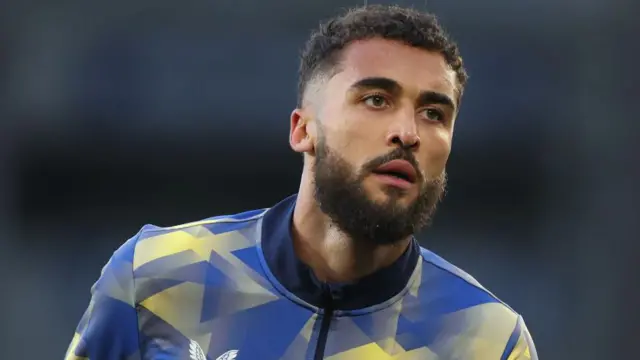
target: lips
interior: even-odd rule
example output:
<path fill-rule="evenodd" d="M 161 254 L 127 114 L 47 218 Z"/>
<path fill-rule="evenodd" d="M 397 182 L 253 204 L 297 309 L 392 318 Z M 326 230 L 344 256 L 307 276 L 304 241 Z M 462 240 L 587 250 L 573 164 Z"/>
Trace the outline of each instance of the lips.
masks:
<path fill-rule="evenodd" d="M 415 183 L 417 178 L 417 174 L 415 168 L 408 161 L 404 160 L 393 160 L 386 163 L 374 170 L 374 173 L 381 175 L 385 175 L 395 177 L 400 179 L 411 183 Z"/>

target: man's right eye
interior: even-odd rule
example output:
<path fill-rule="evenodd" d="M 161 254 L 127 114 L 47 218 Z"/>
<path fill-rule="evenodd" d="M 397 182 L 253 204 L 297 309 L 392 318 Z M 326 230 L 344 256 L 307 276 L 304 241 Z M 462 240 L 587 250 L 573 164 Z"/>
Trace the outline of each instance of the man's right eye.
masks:
<path fill-rule="evenodd" d="M 381 95 L 371 95 L 364 98 L 364 103 L 368 106 L 375 109 L 381 109 L 386 107 L 389 105 L 385 97 Z"/>

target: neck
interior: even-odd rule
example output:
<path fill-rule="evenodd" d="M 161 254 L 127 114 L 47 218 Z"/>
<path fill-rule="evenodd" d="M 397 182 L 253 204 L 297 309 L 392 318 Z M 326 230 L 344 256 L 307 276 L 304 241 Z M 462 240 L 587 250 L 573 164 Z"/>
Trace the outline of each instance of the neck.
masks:
<path fill-rule="evenodd" d="M 352 282 L 373 273 L 382 268 L 389 266 L 399 258 L 410 244 L 410 237 L 396 243 L 388 245 L 380 245 L 364 244 L 353 240 L 337 228 L 319 208 L 314 197 L 312 182 L 306 180 L 304 174 L 297 198 L 293 216 L 293 227 L 292 232 L 295 251 L 300 260 L 310 267 L 318 279 L 324 282 Z"/>

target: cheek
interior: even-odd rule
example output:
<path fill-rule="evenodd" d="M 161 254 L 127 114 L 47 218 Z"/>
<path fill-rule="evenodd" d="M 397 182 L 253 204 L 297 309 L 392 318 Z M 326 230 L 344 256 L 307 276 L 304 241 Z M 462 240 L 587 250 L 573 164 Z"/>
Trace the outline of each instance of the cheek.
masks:
<path fill-rule="evenodd" d="M 425 159 L 424 167 L 428 174 L 439 174 L 444 170 L 450 153 L 452 136 L 450 132 L 445 130 L 437 131 L 430 134 L 425 138 L 421 138 L 421 151 L 423 154 L 422 158 Z"/>
<path fill-rule="evenodd" d="M 355 167 L 368 159 L 371 155 L 376 153 L 372 147 L 371 141 L 369 141 L 361 136 L 357 131 L 339 131 L 331 135 L 332 139 L 327 141 L 327 145 L 330 147 L 346 161 L 351 165 Z"/>
<path fill-rule="evenodd" d="M 345 159 L 354 164 L 367 160 L 374 154 L 378 154 L 385 151 L 380 149 L 380 144 L 384 144 L 384 131 L 376 127 L 380 122 L 371 121 L 371 119 L 367 119 L 357 112 L 351 111 L 337 111 L 332 113 L 331 119 L 326 119 L 324 129 L 327 140 L 327 144 L 333 149 L 341 154 Z"/>

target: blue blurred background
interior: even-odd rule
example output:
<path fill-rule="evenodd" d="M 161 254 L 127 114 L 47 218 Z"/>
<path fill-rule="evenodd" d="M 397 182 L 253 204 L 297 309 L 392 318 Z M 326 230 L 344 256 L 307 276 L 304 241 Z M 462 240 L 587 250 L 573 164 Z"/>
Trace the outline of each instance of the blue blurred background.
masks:
<path fill-rule="evenodd" d="M 302 162 L 288 147 L 288 119 L 296 99 L 295 89 L 298 52 L 310 31 L 322 20 L 360 2 L 341 0 L 97 1 L 5 0 L 0 11 L 0 267 L 3 281 L 0 314 L 0 359 L 61 359 L 90 295 L 88 290 L 112 252 L 145 223 L 167 226 L 217 215 L 270 206 L 297 189 Z M 638 6 L 618 0 L 456 1 L 394 2 L 434 11 L 460 45 L 470 77 L 458 123 L 449 167 L 450 189 L 432 227 L 419 236 L 423 244 L 468 271 L 525 317 L 542 359 L 638 359 L 640 287 L 640 207 L 637 186 L 640 182 L 640 147 L 637 142 L 638 54 Z"/>

